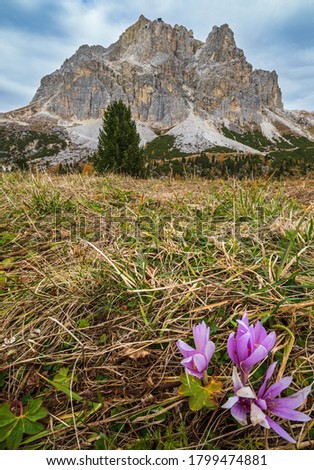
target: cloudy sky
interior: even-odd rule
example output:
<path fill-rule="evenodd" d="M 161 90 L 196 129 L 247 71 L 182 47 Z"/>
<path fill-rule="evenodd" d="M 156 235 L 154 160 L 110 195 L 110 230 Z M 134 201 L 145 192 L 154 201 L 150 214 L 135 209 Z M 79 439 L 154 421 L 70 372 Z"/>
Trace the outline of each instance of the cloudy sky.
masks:
<path fill-rule="evenodd" d="M 277 71 L 286 109 L 305 109 L 314 112 L 314 0 L 111 0 L 0 0 L 0 112 L 11 110 L 28 104 L 39 85 L 41 77 L 55 70 L 83 44 L 100 44 L 106 47 L 117 40 L 120 34 L 143 14 L 150 19 L 158 17 L 171 24 L 181 24 L 194 31 L 194 38 L 205 40 L 214 25 L 228 23 L 234 32 L 237 45 L 243 49 L 248 60 L 255 68 Z"/>

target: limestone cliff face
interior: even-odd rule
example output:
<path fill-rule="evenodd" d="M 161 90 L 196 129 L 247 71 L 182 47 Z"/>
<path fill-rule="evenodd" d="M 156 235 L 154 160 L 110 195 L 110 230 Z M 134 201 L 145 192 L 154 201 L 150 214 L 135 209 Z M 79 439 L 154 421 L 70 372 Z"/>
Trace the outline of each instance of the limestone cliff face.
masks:
<path fill-rule="evenodd" d="M 138 21 L 124 32 L 116 43 L 107 48 L 100 46 L 83 46 L 55 72 L 43 78 L 41 84 L 32 101 L 44 109 L 69 120 L 74 119 L 82 120 L 99 118 L 112 101 L 121 99 L 131 106 L 134 118 L 148 125 L 154 129 L 166 130 L 184 121 L 191 112 L 204 118 L 227 119 L 235 126 L 258 125 L 261 121 L 264 108 L 283 109 L 280 89 L 276 72 L 256 70 L 248 63 L 242 50 L 236 46 L 233 33 L 228 25 L 215 26 L 204 43 L 195 39 L 192 32 L 181 26 L 172 26 L 161 21 L 151 21 L 141 16 Z"/>

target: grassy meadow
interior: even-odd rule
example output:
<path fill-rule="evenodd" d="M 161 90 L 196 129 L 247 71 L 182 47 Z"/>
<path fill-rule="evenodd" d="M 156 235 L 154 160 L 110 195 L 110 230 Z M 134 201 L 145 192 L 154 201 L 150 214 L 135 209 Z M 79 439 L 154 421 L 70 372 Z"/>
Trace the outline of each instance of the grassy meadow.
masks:
<path fill-rule="evenodd" d="M 277 333 L 277 345 L 251 380 L 257 383 L 273 359 L 279 362 L 278 377 L 293 375 L 294 379 L 287 393 L 292 393 L 312 383 L 314 366 L 313 325 L 314 291 L 314 179 L 205 180 L 200 178 L 140 180 L 114 175 L 99 177 L 84 174 L 60 176 L 14 172 L 1 174 L 0 212 L 1 218 L 0 298 L 0 404 L 10 403 L 11 409 L 24 409 L 35 401 L 47 411 L 37 415 L 39 426 L 20 430 L 19 449 L 272 449 L 310 449 L 314 439 L 312 423 L 282 422 L 283 427 L 297 440 L 296 445 L 290 444 L 272 432 L 251 424 L 241 427 L 226 410 L 220 409 L 232 391 L 232 364 L 226 352 L 227 337 L 245 312 L 252 321 L 261 320 L 266 328 Z M 192 344 L 192 326 L 203 319 L 211 329 L 211 339 L 217 346 L 208 372 L 223 383 L 223 391 L 217 398 L 217 408 L 190 411 L 187 398 L 178 393 L 182 357 L 176 346 L 178 338 Z M 311 413 L 312 401 L 309 397 L 304 412 Z M 0 449 L 7 447 L 7 439 L 2 439 Z"/>

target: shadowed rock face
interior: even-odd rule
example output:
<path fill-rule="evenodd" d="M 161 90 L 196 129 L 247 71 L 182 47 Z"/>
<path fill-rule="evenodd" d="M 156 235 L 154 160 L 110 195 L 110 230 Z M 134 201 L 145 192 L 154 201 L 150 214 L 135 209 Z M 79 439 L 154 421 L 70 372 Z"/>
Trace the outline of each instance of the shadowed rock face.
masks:
<path fill-rule="evenodd" d="M 205 43 L 195 39 L 192 32 L 181 26 L 173 26 L 157 20 L 151 21 L 141 16 L 138 21 L 124 32 L 116 43 L 107 48 L 100 46 L 81 46 L 71 58 L 66 60 L 59 70 L 43 78 L 32 102 L 46 111 L 54 113 L 66 119 L 77 119 L 82 120 L 101 117 L 104 111 L 112 101 L 121 99 L 131 106 L 134 118 L 147 124 L 154 129 L 166 130 L 184 121 L 192 111 L 203 118 L 227 119 L 236 126 L 242 126 L 261 123 L 264 107 L 279 109 L 283 108 L 277 73 L 254 69 L 246 60 L 243 51 L 236 46 L 233 33 L 228 25 L 214 26 Z"/>

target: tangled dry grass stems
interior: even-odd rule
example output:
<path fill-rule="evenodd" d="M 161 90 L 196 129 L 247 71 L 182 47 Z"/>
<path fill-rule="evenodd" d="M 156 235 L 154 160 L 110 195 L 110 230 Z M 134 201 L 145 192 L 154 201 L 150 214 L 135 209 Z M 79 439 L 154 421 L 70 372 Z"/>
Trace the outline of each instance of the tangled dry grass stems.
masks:
<path fill-rule="evenodd" d="M 195 179 L 185 181 L 135 180 L 111 175 L 105 178 L 75 175 L 61 177 L 44 175 L 4 174 L 1 182 L 2 248 L 1 253 L 0 400 L 4 402 L 40 397 L 49 412 L 45 432 L 24 438 L 22 449 L 116 449 L 244 449 L 293 448 L 273 433 L 266 435 L 257 427 L 239 427 L 228 412 L 220 409 L 197 412 L 190 412 L 185 398 L 178 395 L 179 376 L 182 372 L 176 342 L 179 338 L 189 341 L 193 324 L 204 319 L 211 328 L 211 338 L 217 345 L 210 373 L 225 381 L 224 394 L 218 399 L 221 406 L 231 388 L 231 364 L 226 353 L 226 339 L 244 312 L 252 319 L 261 319 L 267 328 L 276 330 L 278 340 L 272 357 L 280 362 L 279 376 L 294 374 L 293 391 L 310 384 L 313 379 L 314 233 L 313 226 L 313 180 L 280 183 L 275 181 L 210 181 Z M 297 423 L 290 427 L 299 448 L 311 448 L 311 425 Z M 311 403 L 309 399 L 306 412 L 310 412 Z"/>

